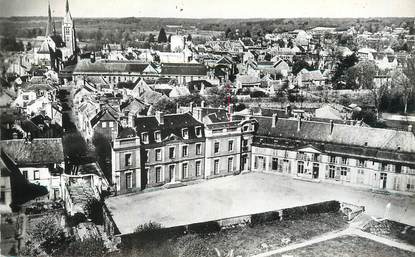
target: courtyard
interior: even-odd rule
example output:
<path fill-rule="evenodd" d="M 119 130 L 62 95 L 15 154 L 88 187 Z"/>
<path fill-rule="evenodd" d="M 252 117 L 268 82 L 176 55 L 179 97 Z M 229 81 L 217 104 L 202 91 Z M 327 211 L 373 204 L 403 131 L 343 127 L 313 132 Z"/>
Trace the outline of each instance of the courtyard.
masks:
<path fill-rule="evenodd" d="M 272 174 L 258 173 L 249 173 L 244 175 L 232 176 L 210 180 L 197 184 L 176 188 L 144 193 L 122 195 L 107 199 L 106 203 L 113 216 L 114 220 L 122 234 L 132 233 L 137 226 L 151 221 L 159 223 L 165 227 L 169 227 L 218 219 L 287 208 L 324 201 L 335 200 L 365 206 L 368 214 L 377 217 L 384 217 L 411 225 L 415 225 L 415 198 L 411 196 L 373 193 L 368 189 L 364 189 L 332 184 L 309 182 Z M 386 204 L 391 203 L 390 209 L 386 211 Z"/>

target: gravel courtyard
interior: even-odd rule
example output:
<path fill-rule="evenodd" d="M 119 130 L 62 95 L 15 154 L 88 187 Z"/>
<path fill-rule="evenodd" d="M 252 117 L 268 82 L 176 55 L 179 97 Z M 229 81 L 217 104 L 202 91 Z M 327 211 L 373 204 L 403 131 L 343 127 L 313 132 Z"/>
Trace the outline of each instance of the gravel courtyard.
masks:
<path fill-rule="evenodd" d="M 107 199 L 106 202 L 121 233 L 132 233 L 138 225 L 151 221 L 160 223 L 164 226 L 168 227 L 223 218 L 286 208 L 329 200 L 337 200 L 366 206 L 367 213 L 374 216 L 384 217 L 386 204 L 391 203 L 391 208 L 386 217 L 400 222 L 415 225 L 415 198 L 410 196 L 392 195 L 373 193 L 368 190 L 339 185 L 309 182 L 271 174 L 259 173 L 250 173 L 244 175 L 232 176 L 205 181 L 198 184 L 177 188 L 138 194 L 123 195 Z"/>

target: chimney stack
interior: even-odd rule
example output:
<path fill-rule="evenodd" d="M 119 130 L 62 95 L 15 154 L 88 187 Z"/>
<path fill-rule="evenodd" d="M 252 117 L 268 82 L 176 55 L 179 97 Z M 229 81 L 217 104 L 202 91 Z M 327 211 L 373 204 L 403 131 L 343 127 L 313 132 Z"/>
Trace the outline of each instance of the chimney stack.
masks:
<path fill-rule="evenodd" d="M 330 120 L 330 136 L 333 132 L 334 126 L 334 124 L 333 120 Z"/>
<path fill-rule="evenodd" d="M 204 108 L 205 106 L 205 101 L 203 99 L 201 102 L 201 107 Z"/>
<path fill-rule="evenodd" d="M 159 124 L 162 125 L 164 124 L 164 113 L 160 111 L 156 111 L 155 116 Z"/>
<path fill-rule="evenodd" d="M 297 126 L 298 124 L 297 128 L 297 132 L 299 132 L 301 128 L 301 124 L 302 122 L 301 117 L 298 119 Z"/>
<path fill-rule="evenodd" d="M 276 126 L 276 124 L 278 120 L 278 114 L 276 113 L 275 112 L 272 116 L 272 128 L 275 128 Z"/>

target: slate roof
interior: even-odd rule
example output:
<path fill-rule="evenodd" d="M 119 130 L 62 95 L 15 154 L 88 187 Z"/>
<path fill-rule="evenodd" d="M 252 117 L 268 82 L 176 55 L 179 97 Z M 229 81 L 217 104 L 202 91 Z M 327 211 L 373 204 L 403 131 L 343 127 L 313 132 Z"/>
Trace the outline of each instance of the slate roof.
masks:
<path fill-rule="evenodd" d="M 307 71 L 301 72 L 302 81 L 310 81 L 321 80 L 325 80 L 322 74 L 319 70 L 315 70 L 313 71 Z"/>
<path fill-rule="evenodd" d="M 397 152 L 400 146 L 399 152 L 415 153 L 415 136 L 412 132 L 391 130 L 385 129 L 334 124 L 332 133 L 330 132 L 332 124 L 328 123 L 309 121 L 301 121 L 300 131 L 297 130 L 299 120 L 278 118 L 275 129 L 271 127 L 272 121 L 272 117 L 255 117 L 259 124 L 257 134 L 260 136 L 265 136 L 303 140 L 325 143 L 330 143 L 347 147 L 374 148 L 384 150 Z"/>
<path fill-rule="evenodd" d="M 198 121 L 189 113 L 185 113 L 183 114 L 168 114 L 164 115 L 164 123 L 160 125 L 155 116 L 140 117 L 136 117 L 134 122 L 137 135 L 141 135 L 142 132 L 148 132 L 149 142 L 152 143 L 156 143 L 154 137 L 154 132 L 160 130 L 162 141 L 168 138 L 172 135 L 178 138 L 182 139 L 182 128 L 188 128 L 189 140 L 198 139 L 195 134 L 195 126 L 202 126 L 202 135 L 204 135 L 203 128 L 203 123 Z M 203 137 L 198 138 L 203 140 Z"/>
<path fill-rule="evenodd" d="M 117 121 L 117 119 L 115 115 L 107 108 L 103 108 L 91 119 L 90 124 L 91 122 L 91 127 L 93 127 L 100 121 Z"/>
<path fill-rule="evenodd" d="M 34 139 L 30 142 L 25 142 L 25 139 L 17 139 L 0 141 L 0 145 L 2 149 L 11 159 L 15 161 L 18 166 L 40 165 L 44 165 L 56 163 L 60 163 L 64 161 L 63 147 L 61 138 L 37 138 L 39 139 Z"/>
<path fill-rule="evenodd" d="M 98 73 L 123 73 L 127 72 L 136 73 L 143 73 L 143 72 L 149 64 L 145 63 L 129 61 L 122 61 L 124 62 L 116 61 L 97 61 L 93 63 L 88 59 L 83 59 L 78 62 L 73 72 L 74 74 L 91 72 Z"/>
<path fill-rule="evenodd" d="M 260 84 L 261 82 L 262 81 L 258 78 L 250 75 L 237 75 L 237 81 L 241 83 L 242 84 Z"/>
<path fill-rule="evenodd" d="M 164 75 L 177 75 L 198 76 L 206 76 L 207 74 L 207 70 L 206 66 L 202 64 L 184 63 L 162 63 L 161 66 L 161 74 Z"/>
<path fill-rule="evenodd" d="M 122 112 L 128 111 L 129 112 L 137 113 L 141 113 L 146 110 L 148 106 L 143 102 L 141 100 L 135 99 L 131 99 L 133 100 L 130 100 L 121 104 L 120 108 Z"/>
<path fill-rule="evenodd" d="M 188 88 L 187 87 L 175 86 L 177 87 L 173 87 L 169 94 L 170 97 L 177 97 L 190 95 L 190 92 Z"/>
<path fill-rule="evenodd" d="M 145 91 L 140 97 L 145 103 L 149 104 L 153 104 L 157 102 L 163 98 L 164 97 L 166 97 L 162 94 L 154 91 Z"/>

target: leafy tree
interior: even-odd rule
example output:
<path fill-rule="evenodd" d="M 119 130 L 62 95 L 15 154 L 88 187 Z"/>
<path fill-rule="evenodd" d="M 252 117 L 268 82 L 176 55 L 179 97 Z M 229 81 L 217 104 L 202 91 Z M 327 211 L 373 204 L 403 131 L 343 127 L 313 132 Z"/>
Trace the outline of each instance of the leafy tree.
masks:
<path fill-rule="evenodd" d="M 67 248 L 62 251 L 60 255 L 63 256 L 81 256 L 96 257 L 100 257 L 104 255 L 104 254 L 107 250 L 104 244 L 104 241 L 100 238 L 89 238 L 87 239 L 82 240 L 84 241 L 79 241 L 77 240 L 70 243 Z"/>
<path fill-rule="evenodd" d="M 284 48 L 285 47 L 285 43 L 283 39 L 278 39 L 278 41 L 277 42 L 280 48 Z"/>
<path fill-rule="evenodd" d="M 155 36 L 154 35 L 150 33 L 148 38 L 148 42 L 151 43 L 155 42 Z"/>
<path fill-rule="evenodd" d="M 97 158 L 99 164 L 102 170 L 108 181 L 112 181 L 111 166 L 111 144 L 110 139 L 99 133 L 94 133 L 92 140 L 92 142 L 95 148 L 95 154 Z"/>
<path fill-rule="evenodd" d="M 223 106 L 227 106 L 230 104 L 236 104 L 237 100 L 235 96 L 233 95 L 232 90 L 231 88 L 227 88 L 226 86 L 222 87 L 214 87 L 210 88 L 209 92 L 209 96 L 206 100 L 208 105 L 215 107 Z"/>
<path fill-rule="evenodd" d="M 293 48 L 294 46 L 292 39 L 291 38 L 288 40 L 287 47 L 289 48 Z"/>
<path fill-rule="evenodd" d="M 153 105 L 154 110 L 157 111 L 161 111 L 167 114 L 177 113 L 176 112 L 176 103 L 168 98 L 163 98 Z"/>
<path fill-rule="evenodd" d="M 167 38 L 166 33 L 164 28 L 162 27 L 159 32 L 159 33 L 158 37 L 157 42 L 162 43 L 163 43 L 167 42 Z"/>
<path fill-rule="evenodd" d="M 187 38 L 188 39 L 186 40 L 191 42 L 192 41 L 192 37 L 191 34 L 188 34 Z"/>
<path fill-rule="evenodd" d="M 1 39 L 0 44 L 0 48 L 5 51 L 24 51 L 24 47 L 22 42 L 21 41 L 17 42 L 15 37 L 13 36 L 9 36 L 11 37 L 5 37 Z"/>
<path fill-rule="evenodd" d="M 175 103 L 180 105 L 181 106 L 187 106 L 191 103 L 193 103 L 197 105 L 200 105 L 203 100 L 204 100 L 202 96 L 198 94 L 189 94 L 191 95 L 181 96 L 179 97 L 174 100 Z"/>
<path fill-rule="evenodd" d="M 33 48 L 31 42 L 28 42 L 26 45 L 26 50 L 29 51 Z"/>
<path fill-rule="evenodd" d="M 32 239 L 39 243 L 42 250 L 43 250 L 47 253 L 52 255 L 68 245 L 68 240 L 65 236 L 64 230 L 59 225 L 55 217 L 48 215 L 41 219 L 39 223 L 37 223 L 31 234 Z"/>
<path fill-rule="evenodd" d="M 66 158 L 70 165 L 79 165 L 81 161 L 82 157 L 86 157 L 88 150 L 87 145 L 84 139 L 80 133 L 78 132 L 70 132 L 72 133 L 68 133 L 64 134 L 62 141 L 64 154 Z"/>
<path fill-rule="evenodd" d="M 292 73 L 295 75 L 297 75 L 301 70 L 305 68 L 305 69 L 310 70 L 311 68 L 309 64 L 305 61 L 302 59 L 298 59 L 300 60 L 295 61 L 292 67 Z"/>
<path fill-rule="evenodd" d="M 84 207 L 85 212 L 88 218 L 92 220 L 92 222 L 98 225 L 102 225 L 104 220 L 103 219 L 103 203 L 94 197 L 91 196 L 87 201 L 86 205 Z"/>
<path fill-rule="evenodd" d="M 250 38 L 251 37 L 251 33 L 250 30 L 246 30 L 245 34 L 244 35 L 245 37 L 249 37 Z"/>
<path fill-rule="evenodd" d="M 352 55 L 344 57 L 345 58 L 340 57 L 340 61 L 336 66 L 333 77 L 332 76 L 332 81 L 335 86 L 337 86 L 338 83 L 346 80 L 345 74 L 348 69 L 353 66 L 358 62 L 358 58 L 354 52 Z"/>
<path fill-rule="evenodd" d="M 385 93 L 387 93 L 388 88 L 385 84 L 378 87 L 374 84 L 374 78 L 378 71 L 377 67 L 374 62 L 366 60 L 367 61 L 363 61 L 348 69 L 348 77 L 350 82 L 355 81 L 359 87 L 359 88 L 364 89 L 368 89 L 371 93 L 374 104 L 378 114 L 380 110 L 380 101 Z"/>
<path fill-rule="evenodd" d="M 103 35 L 102 30 L 101 32 L 101 28 L 100 28 L 96 31 L 95 36 L 95 40 L 98 42 L 96 43 L 101 42 Z"/>
<path fill-rule="evenodd" d="M 229 38 L 232 32 L 232 30 L 228 27 L 225 32 L 225 38 Z"/>

